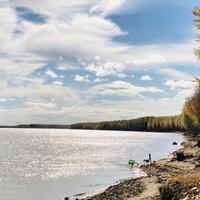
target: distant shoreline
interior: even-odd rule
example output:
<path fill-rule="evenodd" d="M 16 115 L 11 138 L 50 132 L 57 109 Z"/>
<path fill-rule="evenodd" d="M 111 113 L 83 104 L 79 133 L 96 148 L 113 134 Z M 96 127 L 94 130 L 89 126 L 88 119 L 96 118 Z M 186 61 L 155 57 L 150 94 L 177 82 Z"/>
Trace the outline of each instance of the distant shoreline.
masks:
<path fill-rule="evenodd" d="M 8 126 L 0 126 L 0 128 L 20 128 L 25 129 L 23 128 L 38 129 L 71 129 L 70 126 L 71 125 L 58 125 L 54 124 L 56 125 L 44 124 L 26 124 L 28 125 L 24 125 Z"/>
<path fill-rule="evenodd" d="M 185 130 L 184 125 L 180 122 L 182 122 L 182 118 L 180 114 L 176 116 L 166 116 L 156 117 L 150 116 L 133 119 L 127 120 L 104 121 L 98 122 L 92 122 L 80 123 L 64 125 L 65 124 L 23 124 L 12 126 L 8 126 L 4 125 L 0 126 L 0 128 L 21 128 L 52 129 L 70 129 L 97 130 L 102 130 L 123 131 L 132 131 L 153 132 L 184 132 Z"/>

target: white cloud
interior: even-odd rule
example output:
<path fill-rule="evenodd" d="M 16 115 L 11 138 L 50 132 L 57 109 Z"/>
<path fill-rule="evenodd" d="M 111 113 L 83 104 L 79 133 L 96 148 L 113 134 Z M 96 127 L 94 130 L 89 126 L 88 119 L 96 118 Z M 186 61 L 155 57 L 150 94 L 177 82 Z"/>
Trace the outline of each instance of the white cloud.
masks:
<path fill-rule="evenodd" d="M 50 1 L 52 0 L 42 0 L 44 1 L 36 0 L 33 1 L 29 0 L 16 0 L 15 5 L 22 7 L 27 7 L 34 11 L 34 12 L 39 13 L 42 15 L 50 17 L 58 16 L 61 17 L 65 17 L 71 14 L 81 12 L 87 11 L 92 4 L 90 0 L 84 0 L 68 1 L 67 4 L 65 0 Z"/>
<path fill-rule="evenodd" d="M 81 99 L 79 96 L 76 91 L 65 86 L 53 85 L 48 85 L 44 84 L 42 79 L 39 79 L 35 78 L 34 80 L 30 79 L 28 79 L 23 82 L 20 79 L 19 83 L 13 85 L 9 84 L 1 84 L 0 87 L 1 92 L 0 94 L 0 98 L 9 98 L 21 100 L 22 104 L 25 101 L 31 101 L 31 102 L 36 100 L 45 101 L 52 102 L 50 101 L 56 102 L 59 106 L 66 105 L 71 105 L 75 103 L 79 103 L 83 101 Z"/>
<path fill-rule="evenodd" d="M 196 86 L 195 85 L 194 81 L 182 80 L 174 81 L 176 80 L 169 80 L 165 82 L 165 85 L 170 87 L 170 89 L 175 90 L 191 89 L 192 89 Z"/>
<path fill-rule="evenodd" d="M 194 93 L 196 84 L 195 83 L 194 81 L 186 80 L 169 80 L 165 82 L 165 85 L 170 87 L 170 89 L 175 91 L 177 92 L 175 96 L 174 95 L 174 100 L 178 101 L 176 102 L 181 102 L 183 104 L 185 102 L 186 98 L 190 97 Z"/>
<path fill-rule="evenodd" d="M 6 47 L 4 46 L 7 45 L 8 45 L 9 40 L 12 38 L 13 30 L 15 30 L 17 21 L 17 18 L 13 9 L 9 6 L 2 4 L 2 6 L 0 6 L 0 25 L 1 23 L 0 30 L 0 50 Z M 9 4 L 10 6 L 10 3 Z"/>
<path fill-rule="evenodd" d="M 183 73 L 177 70 L 165 68 L 171 64 L 193 64 L 194 60 L 193 53 L 194 43 L 190 41 L 182 44 L 142 45 L 131 45 L 113 40 L 116 36 L 122 36 L 126 34 L 118 25 L 106 17 L 109 15 L 116 14 L 120 14 L 125 11 L 134 8 L 138 4 L 139 0 L 77 0 L 73 1 L 59 0 L 55 1 L 49 0 L 18 0 L 14 1 L 0 0 L 0 91 L 0 101 L 5 103 L 7 102 L 3 100 L 14 99 L 21 102 L 22 106 L 14 110 L 1 108 L 0 123 L 6 123 L 52 122 L 61 122 L 66 123 L 75 120 L 89 119 L 99 120 L 113 117 L 121 118 L 144 115 L 153 111 L 157 101 L 149 103 L 144 99 L 137 101 L 133 97 L 142 97 L 146 93 L 163 93 L 162 89 L 151 87 L 140 87 L 124 81 L 117 81 L 109 82 L 106 76 L 114 76 L 117 78 L 124 78 L 128 75 L 127 71 L 135 70 L 139 70 L 145 66 L 146 68 L 154 66 L 160 74 L 169 77 L 174 80 L 178 79 L 189 80 L 190 78 L 187 73 Z M 57 70 L 77 70 L 81 68 L 94 74 L 98 77 L 92 78 L 93 83 L 107 83 L 97 85 L 84 91 L 77 91 L 72 88 L 64 86 L 60 80 L 53 81 L 51 85 L 47 85 L 41 77 L 40 79 L 35 76 L 35 72 L 53 63 Z M 46 19 L 45 23 L 34 24 L 18 17 L 16 12 L 15 7 L 22 7 L 27 8 L 39 14 Z M 94 108 L 90 100 L 98 95 L 102 97 L 113 96 L 130 98 L 132 101 L 122 102 L 118 101 L 111 105 L 105 107 L 105 103 Z M 54 79 L 62 78 L 63 76 L 56 73 L 53 68 L 45 72 L 46 75 Z M 84 75 L 79 75 L 76 71 L 75 81 L 89 81 L 88 77 Z M 176 106 L 175 99 L 172 106 L 162 100 L 159 103 L 161 111 L 161 105 L 167 105 L 172 112 Z M 170 87 L 177 88 L 179 83 L 171 83 Z M 178 91 L 176 98 L 181 98 L 181 91 Z M 184 92 L 189 91 L 191 88 L 185 88 Z M 9 118 L 10 122 L 4 121 Z M 147 109 L 151 104 L 152 108 Z"/>
<path fill-rule="evenodd" d="M 37 56 L 31 54 L 25 53 L 24 55 L 20 54 L 18 54 L 10 56 L 0 57 L 0 77 L 1 75 L 4 79 L 6 78 L 10 78 L 10 79 L 18 77 L 26 77 L 34 73 L 37 70 L 42 68 L 40 67 L 44 65 L 44 60 L 41 58 Z"/>
<path fill-rule="evenodd" d="M 118 13 L 124 9 L 128 9 L 129 8 L 130 10 L 130 7 L 127 7 L 128 3 L 132 2 L 134 1 L 126 0 L 102 0 L 98 2 L 100 3 L 95 5 L 90 9 L 91 14 L 92 13 L 96 13 L 99 14 L 103 16 L 105 16 L 109 15 L 113 13 Z"/>
<path fill-rule="evenodd" d="M 86 92 L 89 93 L 94 96 L 119 96 L 130 97 L 130 98 L 138 96 L 138 97 L 142 97 L 142 94 L 147 93 L 162 93 L 163 91 L 164 90 L 153 87 L 146 87 L 135 86 L 130 83 L 123 81 L 112 81 L 114 82 L 101 84 L 93 87 Z"/>
<path fill-rule="evenodd" d="M 53 81 L 53 84 L 56 85 L 61 85 L 59 86 L 63 85 L 63 82 L 59 81 Z"/>
<path fill-rule="evenodd" d="M 50 122 L 60 124 L 60 123 L 67 124 L 78 122 L 97 121 L 109 120 L 130 119 L 137 117 L 157 115 L 158 116 L 162 115 L 175 114 L 179 114 L 182 108 L 183 100 L 171 99 L 150 99 L 152 98 L 144 99 L 140 99 L 134 98 L 129 100 L 123 101 L 119 101 L 110 103 L 96 104 L 96 106 L 75 104 L 70 106 L 66 106 L 61 108 L 54 107 L 53 103 L 47 106 L 50 108 L 45 108 L 42 103 L 46 102 L 37 103 L 32 101 L 32 105 L 27 106 L 23 108 L 12 109 L 8 109 L 0 108 L 1 115 L 0 116 L 0 120 L 3 125 L 8 123 L 7 119 L 9 118 L 9 124 L 31 123 L 48 123 Z"/>
<path fill-rule="evenodd" d="M 51 70 L 47 70 L 45 73 L 45 75 L 46 75 L 52 78 L 57 78 L 58 76 L 56 73 Z"/>
<path fill-rule="evenodd" d="M 28 30 L 25 38 L 24 39 L 24 45 L 27 50 L 33 53 L 47 57 L 50 59 L 54 58 L 62 57 L 67 60 L 71 59 L 84 58 L 84 57 L 92 59 L 97 55 L 103 55 L 103 57 L 110 57 L 114 53 L 118 51 L 122 51 L 125 47 L 119 45 L 115 45 L 110 39 L 111 37 L 123 34 L 120 28 L 115 24 L 105 19 L 95 16 L 89 16 L 85 14 L 80 15 L 75 15 L 70 22 L 67 23 L 50 21 L 48 24 L 38 25 L 26 24 L 24 28 Z"/>
<path fill-rule="evenodd" d="M 0 98 L 0 102 L 5 102 L 8 101 L 4 98 Z"/>
<path fill-rule="evenodd" d="M 96 76 L 100 77 L 111 76 L 116 76 L 120 78 L 122 78 L 126 77 L 126 74 L 122 73 L 122 72 L 124 69 L 124 67 L 122 63 L 118 62 L 108 61 L 110 62 L 103 63 L 99 63 L 95 64 L 93 63 L 89 64 L 86 68 L 86 70 L 90 72 L 94 72 L 96 75 Z"/>
<path fill-rule="evenodd" d="M 75 81 L 80 82 L 89 82 L 89 80 L 87 76 L 83 76 L 76 74 L 74 78 Z"/>
<path fill-rule="evenodd" d="M 15 2 L 17 6 L 27 7 L 35 11 L 36 12 L 49 17 L 53 17 L 55 15 L 61 17 L 67 17 L 73 14 L 78 13 L 83 13 L 98 14 L 103 16 L 121 12 L 125 10 L 129 10 L 130 9 L 135 5 L 137 1 L 135 0 L 84 0 L 68 1 L 67 4 L 65 0 L 52 1 L 50 0 L 43 0 L 42 2 L 39 0 L 29 1 L 31 0 L 16 0 L 16 2 Z"/>
<path fill-rule="evenodd" d="M 109 60 L 113 60 L 113 62 L 117 62 L 126 63 L 125 66 L 131 68 L 137 68 L 143 65 L 160 65 L 174 63 L 194 63 L 195 59 L 193 53 L 194 43 L 163 45 L 162 46 L 156 45 L 130 46 L 125 44 L 112 41 L 112 37 L 124 34 L 122 30 L 115 24 L 105 19 L 95 16 L 89 16 L 85 14 L 73 16 L 70 22 L 67 23 L 50 21 L 48 24 L 42 25 L 26 25 L 25 28 L 29 30 L 24 41 L 24 45 L 27 50 L 33 53 L 44 56 L 50 59 L 54 59 L 62 56 L 66 60 L 77 60 L 77 58 L 86 58 L 86 62 L 94 60 L 97 54 L 101 59 L 101 63 L 105 63 Z M 125 62 L 129 59 L 129 63 Z"/>
<path fill-rule="evenodd" d="M 148 75 L 144 75 L 146 76 L 142 76 L 140 79 L 140 80 L 145 81 L 149 81 L 154 80 Z"/>
<path fill-rule="evenodd" d="M 176 69 L 165 67 L 166 68 L 162 67 L 161 68 L 157 68 L 158 73 L 166 77 L 168 77 L 174 80 L 191 80 L 194 78 L 189 74 L 184 72 Z"/>
<path fill-rule="evenodd" d="M 98 78 L 94 79 L 94 82 L 97 83 L 105 82 L 109 81 L 109 79 L 101 78 Z"/>
<path fill-rule="evenodd" d="M 94 59 L 98 61 L 102 59 L 101 58 L 100 56 L 95 56 Z"/>
<path fill-rule="evenodd" d="M 54 103 L 47 102 L 39 100 L 34 102 L 29 101 L 24 104 L 28 107 L 29 107 L 37 109 L 54 109 L 56 106 L 56 104 Z"/>
<path fill-rule="evenodd" d="M 183 102 L 185 102 L 186 99 L 194 94 L 194 90 L 195 92 L 194 88 L 191 88 L 187 89 L 179 90 L 177 94 L 176 94 L 174 98 L 178 103 L 178 101 Z"/>

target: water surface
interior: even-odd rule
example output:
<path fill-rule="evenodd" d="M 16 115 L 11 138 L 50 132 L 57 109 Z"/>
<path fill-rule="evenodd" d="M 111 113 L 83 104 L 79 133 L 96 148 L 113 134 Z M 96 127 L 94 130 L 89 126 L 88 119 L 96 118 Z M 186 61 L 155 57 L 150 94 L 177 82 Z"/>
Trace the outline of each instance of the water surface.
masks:
<path fill-rule="evenodd" d="M 67 196 L 72 196 L 79 193 L 96 191 L 116 182 L 116 181 L 127 178 L 140 176 L 141 173 L 139 169 L 130 170 L 127 164 L 129 159 L 134 159 L 141 164 L 143 159 L 148 158 L 148 153 L 152 153 L 152 159 L 157 160 L 167 155 L 178 147 L 173 146 L 172 142 L 176 141 L 180 144 L 183 140 L 183 135 L 174 133 L 150 133 L 113 131 L 80 130 L 30 129 L 0 129 L 0 200 L 62 200 Z"/>

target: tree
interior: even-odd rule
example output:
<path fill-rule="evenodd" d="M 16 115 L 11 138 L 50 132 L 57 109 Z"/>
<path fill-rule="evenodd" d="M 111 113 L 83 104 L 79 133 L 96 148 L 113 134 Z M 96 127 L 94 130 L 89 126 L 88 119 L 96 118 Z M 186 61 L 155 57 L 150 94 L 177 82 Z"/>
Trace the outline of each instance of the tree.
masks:
<path fill-rule="evenodd" d="M 184 122 L 186 130 L 193 134 L 194 135 L 196 135 L 196 132 L 194 122 L 192 118 L 186 113 L 184 113 Z"/>
<path fill-rule="evenodd" d="M 197 85 L 194 95 L 186 100 L 183 110 L 183 116 L 184 124 L 186 129 L 194 134 L 196 134 L 200 133 L 200 85 L 198 82 Z"/>

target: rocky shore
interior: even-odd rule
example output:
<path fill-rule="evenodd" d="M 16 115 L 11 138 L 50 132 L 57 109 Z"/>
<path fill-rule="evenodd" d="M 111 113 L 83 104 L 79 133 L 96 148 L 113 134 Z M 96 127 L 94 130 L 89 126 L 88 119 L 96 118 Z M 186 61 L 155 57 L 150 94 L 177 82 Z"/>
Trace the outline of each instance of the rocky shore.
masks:
<path fill-rule="evenodd" d="M 144 165 L 140 167 L 148 176 L 135 179 L 127 180 L 120 183 L 116 185 L 110 187 L 103 192 L 94 196 L 86 198 L 88 200 L 159 200 L 157 199 L 166 200 L 183 200 L 200 199 L 200 145 L 199 138 L 192 138 L 192 137 L 182 144 L 183 147 L 169 156 L 168 158 L 162 159 L 153 163 L 149 165 Z"/>

